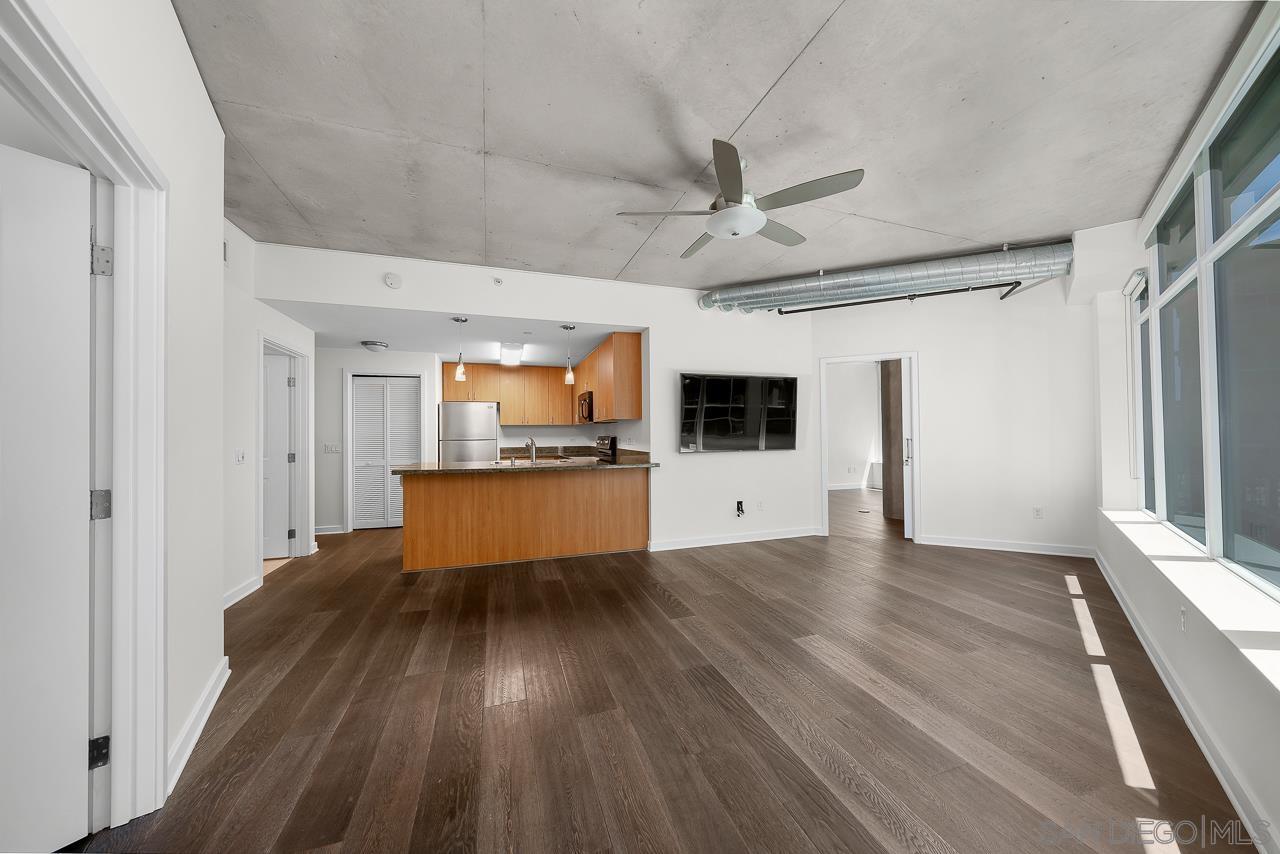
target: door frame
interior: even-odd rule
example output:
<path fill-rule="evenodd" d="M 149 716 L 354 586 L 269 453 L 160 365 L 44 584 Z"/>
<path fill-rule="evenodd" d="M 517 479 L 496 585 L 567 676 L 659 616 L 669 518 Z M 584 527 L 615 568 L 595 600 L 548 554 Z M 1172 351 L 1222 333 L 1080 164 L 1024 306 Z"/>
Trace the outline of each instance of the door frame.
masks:
<path fill-rule="evenodd" d="M 111 699 L 110 824 L 119 825 L 162 806 L 168 793 L 168 767 L 165 583 L 165 317 L 167 180 L 58 20 L 41 0 L 0 0 L 0 83 L 86 170 L 113 183 L 114 285 L 112 368 L 112 562 L 110 670 Z"/>
<path fill-rule="evenodd" d="M 353 377 L 360 376 L 417 378 L 419 382 L 420 400 L 420 461 L 429 460 L 427 454 L 428 434 L 434 435 L 434 431 L 428 431 L 428 417 L 426 373 L 421 371 L 380 371 L 343 369 L 342 469 L 343 473 L 342 505 L 344 533 L 353 533 L 353 503 L 351 499 L 353 457 L 351 453 L 352 420 L 351 396 Z"/>
<path fill-rule="evenodd" d="M 911 521 L 910 539 L 918 540 L 921 530 L 921 491 L 923 463 L 920 409 L 920 374 L 919 355 L 917 351 L 900 351 L 894 352 L 862 354 L 819 358 L 819 389 L 820 501 L 820 536 L 829 536 L 829 518 L 828 495 L 829 482 L 828 465 L 828 384 L 827 371 L 830 365 L 848 363 L 874 363 L 893 360 L 909 360 L 909 371 L 912 442 L 912 463 L 910 467 L 911 501 L 908 510 Z"/>
<path fill-rule="evenodd" d="M 254 442 L 255 490 L 256 576 L 260 587 L 263 577 L 263 515 L 265 503 L 263 480 L 263 435 L 266 413 L 263 405 L 265 357 L 267 350 L 289 358 L 291 375 L 295 377 L 295 384 L 289 401 L 290 443 L 296 456 L 296 462 L 290 469 L 290 527 L 294 528 L 296 535 L 289 548 L 289 558 L 305 557 L 313 552 L 314 539 L 311 535 L 310 504 L 310 487 L 311 433 L 309 421 L 310 406 L 308 397 L 310 364 L 307 355 L 259 332 L 256 360 L 257 364 L 256 427 Z"/>

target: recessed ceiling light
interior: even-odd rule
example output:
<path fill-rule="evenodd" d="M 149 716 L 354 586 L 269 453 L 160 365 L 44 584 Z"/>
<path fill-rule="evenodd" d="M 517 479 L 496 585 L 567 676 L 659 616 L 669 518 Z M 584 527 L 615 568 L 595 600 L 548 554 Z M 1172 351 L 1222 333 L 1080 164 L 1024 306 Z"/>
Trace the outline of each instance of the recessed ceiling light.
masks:
<path fill-rule="evenodd" d="M 385 342 L 373 340 L 365 340 L 360 342 L 361 346 L 371 352 L 382 352 L 388 350 L 388 344 Z"/>

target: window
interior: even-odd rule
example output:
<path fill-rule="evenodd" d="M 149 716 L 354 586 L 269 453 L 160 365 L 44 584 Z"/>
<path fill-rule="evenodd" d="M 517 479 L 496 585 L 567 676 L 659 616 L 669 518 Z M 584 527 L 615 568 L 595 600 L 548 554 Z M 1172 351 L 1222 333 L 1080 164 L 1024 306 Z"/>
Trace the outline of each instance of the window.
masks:
<path fill-rule="evenodd" d="M 1280 213 L 1228 250 L 1215 267 L 1223 520 L 1223 555 L 1280 584 Z"/>
<path fill-rule="evenodd" d="M 1155 282 L 1131 295 L 1132 327 L 1138 353 L 1133 363 L 1135 392 L 1141 395 L 1137 440 L 1141 444 L 1142 506 L 1201 545 L 1206 552 L 1280 600 L 1280 48 L 1273 47 L 1261 75 L 1221 122 L 1222 129 L 1189 159 L 1195 164 L 1192 177 L 1174 193 L 1149 234 L 1149 263 Z"/>
<path fill-rule="evenodd" d="M 1202 543 L 1206 543 L 1205 522 L 1202 424 L 1200 384 L 1200 360 L 1197 288 L 1194 282 L 1182 290 L 1160 310 L 1160 351 L 1162 392 L 1166 517 L 1176 526 Z"/>
<path fill-rule="evenodd" d="M 1195 223 L 1194 210 L 1194 195 L 1190 181 L 1182 190 L 1166 217 L 1157 228 L 1157 237 L 1160 275 L 1158 282 L 1158 290 L 1163 291 L 1195 263 L 1196 255 Z"/>
<path fill-rule="evenodd" d="M 1144 500 L 1143 507 L 1149 511 L 1156 512 L 1155 471 L 1153 448 L 1154 434 L 1152 416 L 1150 333 L 1150 320 L 1141 322 L 1139 335 L 1140 349 L 1140 389 L 1142 400 L 1142 423 L 1144 456 L 1143 465 Z M 1139 304 L 1145 306 L 1145 299 L 1140 299 Z"/>
<path fill-rule="evenodd" d="M 1280 58 L 1276 58 L 1251 89 L 1250 93 L 1210 149 L 1210 162 L 1214 180 L 1214 203 L 1215 235 L 1219 236 L 1257 205 L 1270 190 L 1280 184 Z"/>

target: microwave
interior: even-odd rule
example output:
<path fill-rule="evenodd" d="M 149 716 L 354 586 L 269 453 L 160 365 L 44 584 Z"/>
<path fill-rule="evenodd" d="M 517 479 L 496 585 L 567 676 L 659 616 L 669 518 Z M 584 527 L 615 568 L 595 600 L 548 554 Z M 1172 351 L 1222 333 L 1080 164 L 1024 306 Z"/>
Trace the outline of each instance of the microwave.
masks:
<path fill-rule="evenodd" d="M 590 391 L 585 391 L 578 396 L 577 407 L 577 423 L 591 423 L 593 420 L 593 393 Z"/>

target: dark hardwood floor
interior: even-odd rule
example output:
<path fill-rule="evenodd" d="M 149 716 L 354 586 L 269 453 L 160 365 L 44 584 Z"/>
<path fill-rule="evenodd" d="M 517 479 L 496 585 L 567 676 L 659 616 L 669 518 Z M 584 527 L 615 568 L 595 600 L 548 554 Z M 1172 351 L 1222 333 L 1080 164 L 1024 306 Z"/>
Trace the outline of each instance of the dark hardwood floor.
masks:
<path fill-rule="evenodd" d="M 1232 820 L 1236 816 L 1092 561 L 914 545 L 878 513 L 879 495 L 850 491 L 832 494 L 832 536 L 656 553 L 643 552 L 400 575 L 399 529 L 323 537 L 321 552 L 273 571 L 261 589 L 226 612 L 226 643 L 233 673 L 183 775 L 163 810 L 90 839 L 89 850 L 188 851 L 571 851 L 990 852 L 1138 850 L 1135 820 Z M 1100 648 L 1087 649 L 1077 613 L 1088 613 Z"/>

